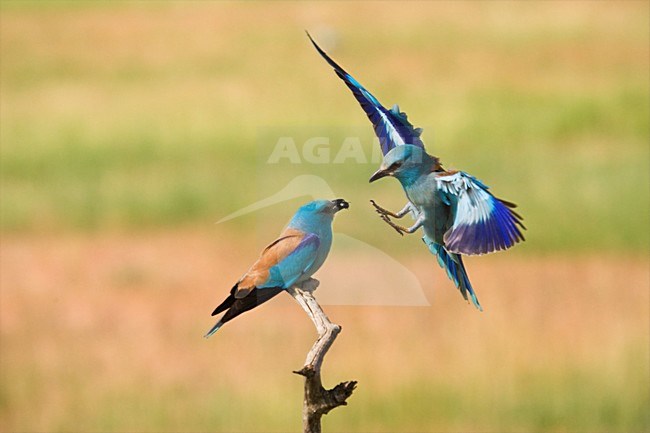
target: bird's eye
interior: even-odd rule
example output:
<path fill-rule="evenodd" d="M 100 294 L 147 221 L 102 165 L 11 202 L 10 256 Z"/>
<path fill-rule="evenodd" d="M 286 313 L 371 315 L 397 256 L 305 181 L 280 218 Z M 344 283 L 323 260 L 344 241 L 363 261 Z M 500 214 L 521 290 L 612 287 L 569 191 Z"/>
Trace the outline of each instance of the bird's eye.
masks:
<path fill-rule="evenodd" d="M 398 169 L 402 164 L 402 162 L 401 161 L 397 161 L 393 163 L 389 166 L 389 171 L 394 171 Z"/>

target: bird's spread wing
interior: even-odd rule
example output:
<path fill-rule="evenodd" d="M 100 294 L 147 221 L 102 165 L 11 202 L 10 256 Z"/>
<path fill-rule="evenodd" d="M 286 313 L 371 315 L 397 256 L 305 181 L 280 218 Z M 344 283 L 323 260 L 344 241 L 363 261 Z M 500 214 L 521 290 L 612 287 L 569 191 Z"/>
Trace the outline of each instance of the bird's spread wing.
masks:
<path fill-rule="evenodd" d="M 488 187 L 472 176 L 463 172 L 437 174 L 436 179 L 436 187 L 456 203 L 454 223 L 444 235 L 444 241 L 446 249 L 451 252 L 472 255 L 489 253 L 495 251 L 508 249 L 518 242 L 523 241 L 524 237 L 520 229 L 525 229 L 522 221 L 522 217 L 513 210 L 516 205 L 496 198 L 488 191 Z"/>
<path fill-rule="evenodd" d="M 260 257 L 244 276 L 240 279 L 234 294 L 235 298 L 242 298 L 246 296 L 255 288 L 282 287 L 287 288 L 313 263 L 320 241 L 317 235 L 307 234 L 295 229 L 287 229 L 278 239 L 265 248 Z"/>
<path fill-rule="evenodd" d="M 385 155 L 393 148 L 400 145 L 409 144 L 425 148 L 420 136 L 423 130 L 420 128 L 416 128 L 408 121 L 406 113 L 400 111 L 398 105 L 394 105 L 389 111 L 369 92 L 354 78 L 349 74 L 325 53 L 316 43 L 309 34 L 307 34 L 311 42 L 319 53 L 334 69 L 336 73 L 345 83 L 350 89 L 373 125 L 375 133 L 379 139 L 382 152 Z"/>

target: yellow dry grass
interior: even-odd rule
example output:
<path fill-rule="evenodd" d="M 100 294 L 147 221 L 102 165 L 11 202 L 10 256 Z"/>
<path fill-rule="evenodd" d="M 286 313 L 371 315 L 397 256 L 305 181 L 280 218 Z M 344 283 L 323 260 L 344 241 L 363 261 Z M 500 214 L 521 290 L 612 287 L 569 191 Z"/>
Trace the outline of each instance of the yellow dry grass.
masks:
<path fill-rule="evenodd" d="M 177 231 L 130 236 L 120 235 L 28 237 L 4 237 L 0 259 L 3 383 L 2 430 L 155 431 L 170 430 L 279 431 L 298 428 L 301 380 L 289 372 L 299 367 L 314 337 L 313 326 L 288 296 L 282 296 L 230 323 L 207 341 L 200 337 L 212 323 L 209 313 L 255 256 L 233 254 L 233 248 L 253 251 L 249 244 L 221 232 Z M 329 316 L 344 329 L 327 360 L 324 378 L 331 385 L 337 380 L 356 379 L 361 383 L 349 406 L 328 418 L 332 431 L 465 431 L 622 429 L 648 427 L 647 418 L 638 418 L 648 400 L 649 274 L 645 257 L 586 256 L 582 257 L 530 257 L 505 254 L 469 260 L 469 269 L 486 312 L 480 313 L 464 303 L 423 248 L 402 261 L 420 277 L 431 307 L 386 307 L 326 306 Z M 586 410 L 605 410 L 613 397 L 613 415 L 599 414 L 588 420 Z M 550 410 L 549 418 L 536 418 L 535 404 L 540 411 Z M 354 290 L 354 275 L 349 275 L 349 290 Z M 370 266 L 357 272 L 374 272 Z M 352 250 L 348 260 L 357 260 Z"/>

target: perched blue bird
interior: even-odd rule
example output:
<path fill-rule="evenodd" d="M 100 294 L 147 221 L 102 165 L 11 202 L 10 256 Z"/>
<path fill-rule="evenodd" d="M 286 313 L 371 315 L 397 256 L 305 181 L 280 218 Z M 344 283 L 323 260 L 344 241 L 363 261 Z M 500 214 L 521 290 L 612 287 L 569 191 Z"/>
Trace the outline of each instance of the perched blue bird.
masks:
<path fill-rule="evenodd" d="M 385 176 L 393 176 L 399 180 L 408 198 L 406 206 L 398 212 L 390 212 L 370 200 L 381 218 L 401 235 L 413 233 L 422 228 L 424 233 L 423 240 L 466 300 L 470 297 L 472 302 L 478 309 L 482 309 L 470 282 L 461 255 L 478 255 L 506 249 L 525 239 L 520 229 L 525 229 L 521 216 L 514 211 L 515 204 L 494 197 L 489 191 L 487 186 L 473 176 L 461 171 L 445 171 L 437 157 L 428 154 L 421 139 L 422 129 L 414 127 L 397 105 L 388 110 L 368 91 L 324 52 L 307 33 L 314 47 L 350 89 L 371 122 L 379 141 L 384 158 L 379 170 L 372 175 L 370 183 Z M 395 224 L 389 217 L 401 218 L 410 212 L 416 222 L 409 228 Z"/>
<path fill-rule="evenodd" d="M 318 200 L 310 202 L 300 207 L 278 238 L 265 248 L 258 259 L 231 289 L 230 294 L 213 312 L 213 316 L 225 311 L 223 315 L 205 336 L 206 338 L 212 335 L 225 323 L 267 301 L 282 291 L 307 281 L 323 264 L 330 250 L 332 242 L 332 224 L 334 216 L 338 211 L 349 208 L 349 203 L 342 199 L 330 200 Z"/>

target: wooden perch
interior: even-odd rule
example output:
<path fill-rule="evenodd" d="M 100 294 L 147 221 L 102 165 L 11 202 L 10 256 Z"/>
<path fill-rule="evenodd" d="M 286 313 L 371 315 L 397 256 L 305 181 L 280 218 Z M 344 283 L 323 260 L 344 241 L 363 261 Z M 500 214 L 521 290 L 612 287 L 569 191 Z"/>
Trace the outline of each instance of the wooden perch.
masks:
<path fill-rule="evenodd" d="M 331 389 L 327 390 L 322 385 L 320 372 L 324 357 L 341 330 L 341 326 L 331 323 L 312 294 L 319 284 L 319 280 L 310 279 L 298 287 L 293 287 L 288 290 L 289 294 L 297 301 L 314 323 L 319 336 L 309 352 L 304 365 L 301 370 L 293 372 L 305 377 L 303 409 L 303 433 L 321 433 L 321 417 L 336 407 L 346 405 L 347 398 L 351 396 L 356 386 L 356 381 L 343 382 Z"/>

